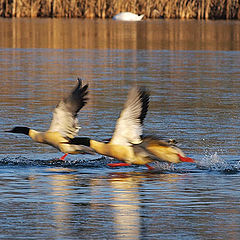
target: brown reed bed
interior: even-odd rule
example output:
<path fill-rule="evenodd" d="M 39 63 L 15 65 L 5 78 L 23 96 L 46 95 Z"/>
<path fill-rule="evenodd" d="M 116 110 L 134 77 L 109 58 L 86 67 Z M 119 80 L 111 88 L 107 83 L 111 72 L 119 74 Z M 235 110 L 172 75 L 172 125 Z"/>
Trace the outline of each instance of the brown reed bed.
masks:
<path fill-rule="evenodd" d="M 75 17 L 84 18 L 111 18 L 119 12 L 128 11 L 138 14 L 144 14 L 146 18 L 162 18 L 193 19 L 240 19 L 240 4 L 239 0 L 0 0 L 0 17 L 64 17 L 71 18 Z"/>

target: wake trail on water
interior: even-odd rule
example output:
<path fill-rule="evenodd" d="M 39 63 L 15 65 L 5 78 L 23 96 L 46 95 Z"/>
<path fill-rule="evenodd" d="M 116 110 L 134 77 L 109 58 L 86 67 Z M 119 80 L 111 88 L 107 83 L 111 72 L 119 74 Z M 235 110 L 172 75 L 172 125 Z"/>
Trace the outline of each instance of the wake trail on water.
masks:
<path fill-rule="evenodd" d="M 233 174 L 240 173 L 240 161 L 227 161 L 216 152 L 212 154 L 205 154 L 200 160 L 196 160 L 196 164 L 191 163 L 186 165 L 184 164 L 171 164 L 164 162 L 155 162 L 151 164 L 155 169 L 148 172 L 157 173 L 163 173 L 161 172 L 170 173 L 191 173 L 198 172 L 202 170 L 214 171 L 219 172 L 225 174 Z M 33 159 L 32 157 L 24 156 L 10 156 L 12 155 L 0 158 L 0 166 L 18 166 L 16 167 L 46 166 L 76 168 L 110 168 L 106 165 L 113 162 L 117 162 L 114 159 L 102 156 L 98 158 L 90 159 L 79 158 L 71 159 L 71 158 L 63 161 L 54 158 L 40 159 Z M 147 168 L 143 165 L 133 165 L 129 167 L 123 167 L 111 168 L 113 169 L 136 168 L 140 167 L 144 169 Z"/>
<path fill-rule="evenodd" d="M 45 160 L 39 159 L 34 159 L 22 156 L 13 157 L 9 156 L 7 156 L 0 159 L 0 166 L 17 166 L 22 167 L 39 166 L 39 167 L 43 166 L 47 166 L 68 167 L 103 167 L 107 165 L 110 162 L 108 158 L 104 157 L 96 158 L 98 159 L 94 159 L 88 160 L 90 159 L 84 160 L 86 159 L 64 160 L 64 161 L 56 159 Z"/>

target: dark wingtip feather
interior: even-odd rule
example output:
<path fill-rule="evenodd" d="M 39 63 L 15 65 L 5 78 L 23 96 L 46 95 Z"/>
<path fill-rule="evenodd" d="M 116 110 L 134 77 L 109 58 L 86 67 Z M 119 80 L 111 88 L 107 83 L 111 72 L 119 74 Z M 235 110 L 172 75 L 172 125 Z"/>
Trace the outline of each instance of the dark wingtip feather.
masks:
<path fill-rule="evenodd" d="M 77 85 L 72 91 L 68 97 L 64 99 L 64 102 L 68 105 L 69 109 L 73 114 L 75 116 L 76 116 L 80 109 L 85 105 L 86 105 L 88 99 L 86 96 L 88 93 L 88 84 L 85 84 L 83 87 L 83 83 L 81 78 L 78 78 L 78 83 Z"/>
<path fill-rule="evenodd" d="M 82 83 L 82 79 L 80 78 L 76 79 L 78 80 L 78 84 L 80 85 L 77 85 L 81 87 Z"/>
<path fill-rule="evenodd" d="M 142 124 L 146 116 L 148 110 L 149 104 L 150 93 L 149 92 L 145 87 L 140 87 L 139 91 L 140 93 L 140 97 L 142 104 L 142 110 L 139 118 L 141 123 Z"/>

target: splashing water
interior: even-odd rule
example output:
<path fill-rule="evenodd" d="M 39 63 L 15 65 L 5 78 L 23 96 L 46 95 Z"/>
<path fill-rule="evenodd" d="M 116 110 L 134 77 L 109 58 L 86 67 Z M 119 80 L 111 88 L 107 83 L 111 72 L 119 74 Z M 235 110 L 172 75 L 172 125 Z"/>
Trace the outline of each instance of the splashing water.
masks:
<path fill-rule="evenodd" d="M 197 163 L 197 168 L 202 169 L 213 171 L 217 171 L 225 173 L 236 173 L 240 171 L 240 161 L 236 164 L 232 164 L 226 161 L 222 158 L 219 156 L 217 152 L 213 153 L 215 154 L 206 155 L 199 161 Z"/>
<path fill-rule="evenodd" d="M 166 162 L 154 162 L 154 163 L 153 167 L 157 170 L 162 171 L 174 171 L 175 169 L 175 168 L 174 164 L 170 164 Z"/>

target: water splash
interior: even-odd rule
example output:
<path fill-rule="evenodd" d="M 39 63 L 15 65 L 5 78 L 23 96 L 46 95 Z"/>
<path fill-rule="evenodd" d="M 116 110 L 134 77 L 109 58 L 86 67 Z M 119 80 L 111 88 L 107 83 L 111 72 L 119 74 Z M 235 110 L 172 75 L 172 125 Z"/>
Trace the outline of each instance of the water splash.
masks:
<path fill-rule="evenodd" d="M 225 160 L 221 157 L 219 156 L 217 152 L 213 153 L 215 154 L 209 154 L 204 156 L 201 160 L 197 162 L 197 168 L 200 169 L 205 170 L 216 171 L 224 173 L 230 173 L 228 174 L 236 173 L 240 171 L 240 160 L 237 164 L 233 164 Z"/>
<path fill-rule="evenodd" d="M 156 170 L 161 171 L 175 171 L 176 169 L 175 170 L 175 166 L 174 164 L 170 164 L 166 162 L 154 162 L 153 166 Z"/>

